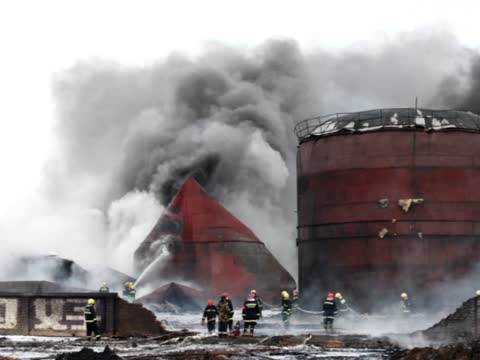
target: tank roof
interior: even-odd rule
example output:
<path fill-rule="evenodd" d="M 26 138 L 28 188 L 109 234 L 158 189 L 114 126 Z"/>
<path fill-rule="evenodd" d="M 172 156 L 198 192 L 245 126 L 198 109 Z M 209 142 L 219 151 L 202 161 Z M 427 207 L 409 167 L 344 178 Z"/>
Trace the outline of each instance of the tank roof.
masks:
<path fill-rule="evenodd" d="M 428 130 L 460 129 L 466 131 L 480 131 L 480 116 L 471 112 L 452 110 L 435 110 L 420 108 L 390 108 L 388 109 L 378 109 L 349 113 L 339 113 L 310 118 L 297 123 L 294 130 L 299 142 L 301 142 L 311 137 L 324 136 L 340 132 L 347 133 L 354 133 L 383 130 L 388 129 L 403 129 L 422 128 Z"/>

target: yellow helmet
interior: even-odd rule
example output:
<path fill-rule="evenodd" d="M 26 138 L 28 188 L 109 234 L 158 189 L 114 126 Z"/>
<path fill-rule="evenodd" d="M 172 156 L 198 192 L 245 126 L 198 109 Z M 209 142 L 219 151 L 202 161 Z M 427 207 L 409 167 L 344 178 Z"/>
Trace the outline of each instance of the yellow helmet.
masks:
<path fill-rule="evenodd" d="M 338 292 L 335 294 L 335 298 L 340 299 L 342 298 L 342 294 Z"/>
<path fill-rule="evenodd" d="M 93 298 L 89 298 L 91 299 L 88 299 L 87 303 L 89 304 L 87 305 L 91 305 L 95 304 L 95 300 Z"/>
<path fill-rule="evenodd" d="M 477 290 L 476 293 L 477 296 L 480 296 L 480 290 Z"/>
<path fill-rule="evenodd" d="M 407 293 L 403 292 L 402 294 L 401 292 L 401 298 L 403 299 L 407 299 L 408 297 Z"/>
<path fill-rule="evenodd" d="M 255 294 L 256 294 L 256 290 L 252 289 L 250 292 L 250 293 Z"/>
<path fill-rule="evenodd" d="M 281 294 L 283 298 L 288 299 L 289 297 L 289 295 L 287 291 L 282 291 Z"/>

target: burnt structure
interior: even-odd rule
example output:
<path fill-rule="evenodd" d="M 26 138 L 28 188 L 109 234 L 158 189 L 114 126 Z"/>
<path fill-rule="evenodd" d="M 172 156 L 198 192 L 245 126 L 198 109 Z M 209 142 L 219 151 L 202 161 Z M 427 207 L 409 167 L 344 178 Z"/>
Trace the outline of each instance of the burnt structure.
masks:
<path fill-rule="evenodd" d="M 191 176 L 184 183 L 154 227 L 136 251 L 134 257 L 135 263 L 141 275 L 137 278 L 137 287 L 147 286 L 156 288 L 172 281 L 190 284 L 199 288 L 209 297 L 216 297 L 227 291 L 234 300 L 243 300 L 251 289 L 256 289 L 259 295 L 269 302 L 279 302 L 281 290 L 295 288 L 295 283 L 293 279 L 252 231 L 212 197 Z"/>
<path fill-rule="evenodd" d="M 296 125 L 295 131 L 299 141 L 297 160 L 298 182 L 298 225 L 299 283 L 302 291 L 340 291 L 354 300 L 362 309 L 368 309 L 380 299 L 391 300 L 396 298 L 404 291 L 426 299 L 436 286 L 466 274 L 480 258 L 480 116 L 467 112 L 405 108 L 374 110 L 356 113 L 338 114 L 305 120 Z"/>

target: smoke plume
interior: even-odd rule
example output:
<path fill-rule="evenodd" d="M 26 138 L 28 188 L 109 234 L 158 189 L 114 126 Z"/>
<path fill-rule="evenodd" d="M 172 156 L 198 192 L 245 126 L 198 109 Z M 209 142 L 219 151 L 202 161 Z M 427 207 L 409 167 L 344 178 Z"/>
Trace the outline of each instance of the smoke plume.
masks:
<path fill-rule="evenodd" d="M 334 112 L 362 110 L 375 107 L 412 106 L 417 95 L 422 107 L 440 107 L 451 104 L 453 98 L 460 104 L 471 105 L 470 96 L 451 95 L 445 88 L 468 89 L 468 62 L 475 57 L 472 51 L 461 46 L 453 36 L 445 32 L 424 30 L 398 36 L 388 43 L 359 45 L 337 52 L 320 49 L 305 51 L 293 40 L 271 40 L 254 49 L 242 50 L 216 44 L 208 46 L 201 56 L 193 57 L 174 54 L 151 65 L 140 67 L 126 66 L 104 60 L 82 61 L 55 77 L 53 89 L 57 107 L 56 137 L 58 141 L 56 151 L 48 165 L 46 181 L 48 215 L 34 221 L 30 232 L 61 254 L 84 261 L 103 262 L 128 273 L 132 271 L 132 255 L 185 178 L 191 174 L 215 197 L 250 227 L 295 277 L 297 271 L 296 256 L 296 182 L 295 161 L 296 141 L 293 129 L 294 123 L 308 116 Z M 478 84 L 472 82 L 470 92 L 474 98 Z M 471 72 L 476 76 L 480 67 L 473 66 Z"/>

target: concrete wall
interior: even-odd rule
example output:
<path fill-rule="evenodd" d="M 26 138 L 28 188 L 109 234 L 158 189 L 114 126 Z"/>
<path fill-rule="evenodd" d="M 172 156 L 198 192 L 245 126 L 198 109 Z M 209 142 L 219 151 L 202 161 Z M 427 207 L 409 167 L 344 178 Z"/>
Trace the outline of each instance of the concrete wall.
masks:
<path fill-rule="evenodd" d="M 50 336 L 85 336 L 85 329 L 83 309 L 90 297 L 96 300 L 95 306 L 97 314 L 97 322 L 101 333 L 107 335 L 127 336 L 134 335 L 151 336 L 166 332 L 152 313 L 138 304 L 131 304 L 119 298 L 116 293 L 56 293 L 30 294 L 0 293 L 0 335 L 27 335 Z"/>

